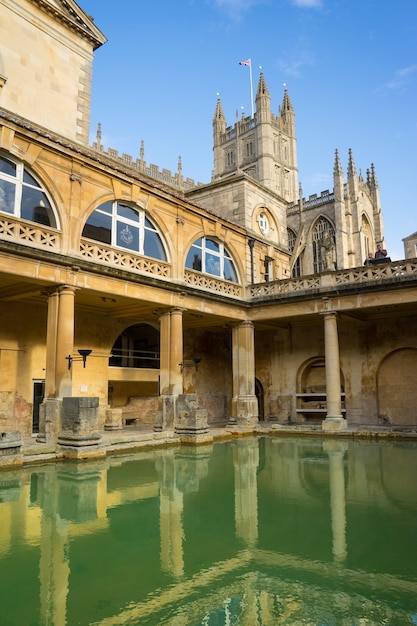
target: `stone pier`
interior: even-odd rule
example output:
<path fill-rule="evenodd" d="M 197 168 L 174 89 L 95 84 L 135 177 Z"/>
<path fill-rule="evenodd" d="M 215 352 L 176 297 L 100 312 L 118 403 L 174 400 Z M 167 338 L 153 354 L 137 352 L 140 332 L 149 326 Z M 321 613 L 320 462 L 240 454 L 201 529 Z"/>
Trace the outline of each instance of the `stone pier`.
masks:
<path fill-rule="evenodd" d="M 62 402 L 61 423 L 61 431 L 58 437 L 58 447 L 64 458 L 77 459 L 81 459 L 100 458 L 105 456 L 105 450 L 101 442 L 102 437 L 98 429 L 98 413 L 99 399 L 96 397 L 64 397 Z"/>

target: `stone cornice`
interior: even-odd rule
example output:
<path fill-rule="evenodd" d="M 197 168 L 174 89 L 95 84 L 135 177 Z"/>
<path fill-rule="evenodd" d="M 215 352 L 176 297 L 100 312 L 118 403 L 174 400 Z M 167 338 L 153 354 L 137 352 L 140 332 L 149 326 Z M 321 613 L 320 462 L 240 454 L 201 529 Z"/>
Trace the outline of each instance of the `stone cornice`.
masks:
<path fill-rule="evenodd" d="M 92 43 L 94 50 L 104 44 L 107 40 L 103 33 L 97 28 L 93 22 L 91 17 L 86 14 L 78 5 L 74 0 L 57 0 L 53 2 L 49 0 L 29 0 L 37 7 L 52 16 L 65 26 L 83 37 Z"/>

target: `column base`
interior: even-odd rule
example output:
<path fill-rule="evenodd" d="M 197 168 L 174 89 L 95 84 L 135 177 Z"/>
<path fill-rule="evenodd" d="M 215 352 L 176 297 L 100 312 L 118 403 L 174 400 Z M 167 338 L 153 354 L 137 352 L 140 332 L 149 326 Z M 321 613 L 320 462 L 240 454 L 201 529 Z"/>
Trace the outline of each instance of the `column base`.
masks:
<path fill-rule="evenodd" d="M 103 445 L 101 444 L 85 446 L 75 446 L 57 444 L 57 453 L 62 456 L 63 459 L 70 460 L 95 460 L 104 459 L 106 456 L 106 451 Z"/>
<path fill-rule="evenodd" d="M 228 425 L 242 427 L 255 427 L 258 423 L 259 419 L 258 412 L 258 402 L 256 396 L 242 396 L 232 399 L 232 415 L 229 421 Z"/>
<path fill-rule="evenodd" d="M 327 417 L 323 420 L 322 425 L 322 430 L 328 432 L 332 432 L 343 431 L 347 430 L 347 420 L 341 416 L 339 417 Z"/>
<path fill-rule="evenodd" d="M 22 440 L 20 431 L 9 431 L 0 433 L 0 467 L 21 466 L 23 463 Z"/>

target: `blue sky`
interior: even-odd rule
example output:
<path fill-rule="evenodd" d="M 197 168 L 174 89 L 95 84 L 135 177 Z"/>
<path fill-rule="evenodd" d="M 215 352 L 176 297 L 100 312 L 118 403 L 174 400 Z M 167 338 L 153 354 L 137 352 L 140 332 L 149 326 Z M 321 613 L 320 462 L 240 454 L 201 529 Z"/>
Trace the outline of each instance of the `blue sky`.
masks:
<path fill-rule="evenodd" d="M 212 121 L 219 92 L 228 125 L 235 123 L 236 111 L 249 115 L 251 111 L 249 70 L 237 63 L 251 57 L 255 92 L 261 65 L 271 96 L 271 108 L 277 114 L 286 83 L 296 116 L 299 175 L 305 197 L 333 187 L 333 169 L 335 149 L 339 152 L 345 176 L 350 147 L 358 170 L 364 173 L 374 163 L 380 189 L 388 252 L 393 259 L 404 258 L 403 238 L 417 231 L 417 203 L 414 183 L 417 177 L 417 0 L 153 0 L 149 2 L 134 0 L 78 0 L 81 7 L 90 15 L 109 41 L 95 52 L 90 138 L 95 138 L 97 123 L 101 122 L 103 144 L 138 158 L 141 139 L 145 146 L 145 161 L 175 171 L 181 154 L 184 176 L 203 182 L 210 182 L 213 164 L 212 141 Z"/>

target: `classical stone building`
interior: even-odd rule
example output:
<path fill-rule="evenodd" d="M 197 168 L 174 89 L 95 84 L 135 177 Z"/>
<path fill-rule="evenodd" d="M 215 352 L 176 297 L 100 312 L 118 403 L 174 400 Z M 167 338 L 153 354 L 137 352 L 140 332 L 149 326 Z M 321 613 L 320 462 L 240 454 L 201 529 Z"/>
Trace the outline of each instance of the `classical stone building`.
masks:
<path fill-rule="evenodd" d="M 415 367 L 417 352 L 416 295 L 417 259 L 363 266 L 367 252 L 384 240 L 378 185 L 373 165 L 363 180 L 349 154 L 346 182 L 337 152 L 334 167 L 334 189 L 304 200 L 298 182 L 294 109 L 286 90 L 278 117 L 272 113 L 265 77 L 260 75 L 254 116 L 227 128 L 220 100 L 214 116 L 214 171 L 210 184 L 195 184 L 181 176 L 145 164 L 143 152 L 137 160 L 102 146 L 99 130 L 94 146 L 88 146 L 89 105 L 93 53 L 106 39 L 74 0 L 0 0 L 0 319 L 0 427 L 71 448 L 96 446 L 101 430 L 121 428 L 133 421 L 160 431 L 193 438 L 206 435 L 210 425 L 254 426 L 259 420 L 296 423 L 307 421 L 322 422 L 324 429 L 342 429 L 353 423 L 415 425 Z"/>

